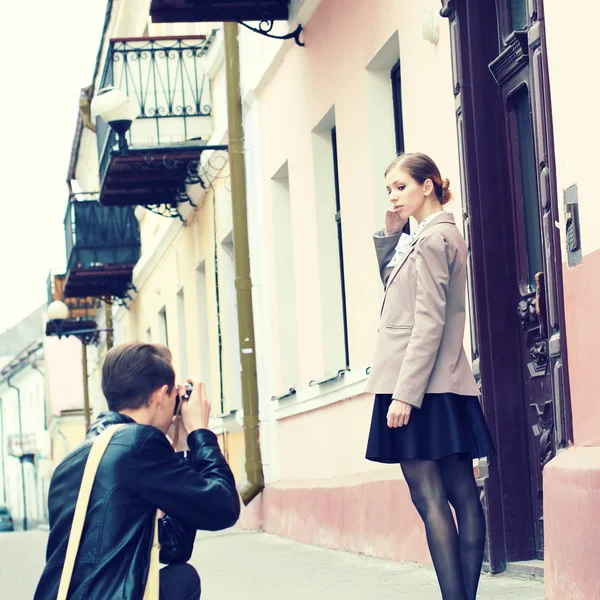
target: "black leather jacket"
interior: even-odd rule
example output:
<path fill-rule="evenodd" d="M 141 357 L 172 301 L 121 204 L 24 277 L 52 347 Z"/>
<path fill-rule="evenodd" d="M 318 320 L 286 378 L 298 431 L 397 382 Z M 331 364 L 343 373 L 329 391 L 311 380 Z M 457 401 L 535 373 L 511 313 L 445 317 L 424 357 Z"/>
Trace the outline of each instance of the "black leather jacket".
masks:
<path fill-rule="evenodd" d="M 167 515 L 159 523 L 160 561 L 168 564 L 188 561 L 192 552 L 197 529 L 218 530 L 232 526 L 239 518 L 240 506 L 233 475 L 221 452 L 215 435 L 207 430 L 193 431 L 188 438 L 189 451 L 186 457 L 173 451 L 165 435 L 156 428 L 138 424 L 128 417 L 114 412 L 104 412 L 91 426 L 84 442 L 64 459 L 54 472 L 50 487 L 48 503 L 50 530 L 47 552 L 47 562 L 33 600 L 56 600 L 71 525 L 84 468 L 92 442 L 99 433 L 111 424 L 126 423 L 113 437 L 99 466 L 89 504 L 85 524 L 68 596 L 70 600 L 142 600 L 147 577 L 153 533 L 153 518 L 157 508 Z"/>

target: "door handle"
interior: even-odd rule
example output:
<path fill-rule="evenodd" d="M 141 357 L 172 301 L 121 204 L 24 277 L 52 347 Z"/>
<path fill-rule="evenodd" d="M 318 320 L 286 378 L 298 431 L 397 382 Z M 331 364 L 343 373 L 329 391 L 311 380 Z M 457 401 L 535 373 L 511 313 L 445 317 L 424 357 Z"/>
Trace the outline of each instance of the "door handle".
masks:
<path fill-rule="evenodd" d="M 545 336 L 547 331 L 546 304 L 546 298 L 545 277 L 544 272 L 540 272 L 535 275 L 536 284 L 535 303 L 536 312 L 540 323 L 540 333 Z"/>

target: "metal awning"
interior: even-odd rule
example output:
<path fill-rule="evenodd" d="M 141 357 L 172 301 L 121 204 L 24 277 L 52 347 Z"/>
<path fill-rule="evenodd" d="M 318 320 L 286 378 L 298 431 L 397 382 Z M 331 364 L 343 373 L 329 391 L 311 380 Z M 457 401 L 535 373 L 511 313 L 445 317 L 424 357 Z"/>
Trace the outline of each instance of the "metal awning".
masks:
<path fill-rule="evenodd" d="M 153 23 L 179 22 L 263 21 L 288 20 L 289 14 L 289 0 L 152 0 L 151 4 L 150 13 Z"/>

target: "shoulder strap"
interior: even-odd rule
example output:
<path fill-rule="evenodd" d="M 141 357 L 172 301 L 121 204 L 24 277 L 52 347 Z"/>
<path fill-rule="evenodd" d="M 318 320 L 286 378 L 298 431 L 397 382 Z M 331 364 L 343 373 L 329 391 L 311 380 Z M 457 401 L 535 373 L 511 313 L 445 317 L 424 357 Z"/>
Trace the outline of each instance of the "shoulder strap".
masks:
<path fill-rule="evenodd" d="M 96 473 L 103 455 L 113 435 L 123 424 L 111 425 L 101 433 L 94 442 L 87 459 L 80 489 L 78 496 L 72 524 L 58 592 L 57 600 L 66 600 L 78 551 L 90 497 Z"/>
<path fill-rule="evenodd" d="M 117 424 L 108 427 L 94 441 L 87 459 L 80 489 L 78 496 L 58 592 L 57 600 L 67 600 L 67 596 L 84 525 L 91 493 L 97 470 L 103 455 L 114 433 L 124 425 Z M 143 600 L 159 600 L 159 555 L 158 522 L 159 514 L 157 510 L 154 522 L 153 544 L 151 549 L 149 571 Z"/>
<path fill-rule="evenodd" d="M 159 554 L 160 548 L 158 534 L 158 524 L 159 514 L 157 510 L 154 522 L 154 531 L 153 542 L 150 555 L 149 571 L 144 594 L 143 600 L 159 600 Z"/>

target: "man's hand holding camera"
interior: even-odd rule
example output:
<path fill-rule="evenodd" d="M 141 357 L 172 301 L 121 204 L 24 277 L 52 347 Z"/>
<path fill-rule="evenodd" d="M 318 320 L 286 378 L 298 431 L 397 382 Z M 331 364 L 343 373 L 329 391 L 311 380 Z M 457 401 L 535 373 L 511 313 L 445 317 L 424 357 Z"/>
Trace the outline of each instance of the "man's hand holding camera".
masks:
<path fill-rule="evenodd" d="M 211 405 L 206 393 L 206 387 L 204 383 L 197 379 L 191 377 L 186 380 L 194 386 L 188 400 L 182 402 L 181 413 L 181 418 L 185 428 L 188 433 L 198 429 L 208 429 Z"/>
<path fill-rule="evenodd" d="M 187 435 L 193 431 L 200 429 L 208 429 L 210 415 L 211 405 L 206 393 L 206 388 L 205 384 L 196 378 L 191 377 L 186 380 L 192 385 L 191 393 L 186 388 L 186 386 L 178 385 L 178 397 L 187 399 L 180 400 L 181 407 L 178 409 L 180 413 L 180 418 L 174 417 L 174 430 L 178 432 L 172 438 L 177 441 L 175 451 L 183 451 L 188 449 L 187 442 Z"/>

